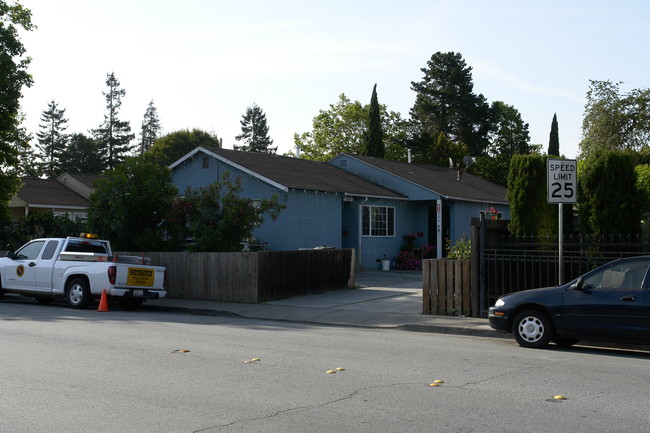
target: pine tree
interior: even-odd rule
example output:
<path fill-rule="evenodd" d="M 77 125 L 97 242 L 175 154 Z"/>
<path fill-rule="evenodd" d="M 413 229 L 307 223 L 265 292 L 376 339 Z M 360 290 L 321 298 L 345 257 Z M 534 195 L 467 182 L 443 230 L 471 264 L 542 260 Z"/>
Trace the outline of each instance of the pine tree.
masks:
<path fill-rule="evenodd" d="M 140 148 L 140 153 L 141 155 L 148 151 L 159 136 L 161 129 L 159 118 L 153 100 L 151 100 L 145 112 L 142 125 Z"/>
<path fill-rule="evenodd" d="M 370 105 L 368 128 L 365 143 L 365 155 L 380 158 L 384 158 L 385 153 L 385 149 L 383 141 L 383 134 L 381 122 L 380 111 L 376 89 L 378 85 L 374 84 Z"/>
<path fill-rule="evenodd" d="M 66 132 L 68 119 L 64 117 L 65 115 L 65 109 L 60 109 L 56 101 L 53 100 L 48 103 L 47 109 L 42 112 L 40 119 L 42 123 L 39 124 L 40 130 L 37 134 L 38 142 L 36 146 L 38 152 L 37 156 L 40 161 L 41 172 L 49 178 L 53 178 L 61 174 L 61 155 L 67 146 L 68 138 Z"/>
<path fill-rule="evenodd" d="M 413 129 L 413 139 L 412 144 L 416 159 L 420 159 L 426 152 L 426 148 L 433 143 L 441 132 L 454 142 L 467 144 L 470 155 L 482 155 L 489 144 L 488 134 L 490 130 L 490 108 L 484 96 L 473 92 L 472 68 L 466 64 L 460 53 L 450 52 L 446 53 L 436 52 L 427 63 L 427 67 L 420 70 L 425 74 L 420 82 L 411 82 L 411 89 L 416 92 L 416 100 L 410 112 Z"/>
<path fill-rule="evenodd" d="M 548 155 L 560 156 L 559 143 L 559 131 L 558 127 L 557 116 L 555 112 L 552 121 L 550 135 L 548 151 Z"/>
<path fill-rule="evenodd" d="M 268 135 L 269 130 L 265 113 L 256 103 L 247 108 L 245 113 L 240 121 L 242 133 L 234 138 L 238 141 L 242 141 L 246 144 L 242 146 L 233 145 L 234 149 L 243 151 L 272 154 L 276 153 L 277 147 L 270 148 L 274 141 Z"/>
<path fill-rule="evenodd" d="M 121 99 L 125 96 L 126 91 L 119 87 L 120 83 L 113 72 L 107 75 L 106 85 L 109 89 L 102 94 L 105 96 L 107 113 L 104 117 L 104 121 L 100 127 L 92 131 L 95 139 L 98 143 L 103 165 L 104 168 L 113 169 L 129 155 L 133 151 L 133 147 L 130 143 L 136 137 L 131 132 L 130 122 L 119 120 L 118 116 L 121 105 Z"/>
<path fill-rule="evenodd" d="M 24 126 L 20 126 L 16 129 L 16 137 L 14 141 L 15 150 L 20 157 L 16 166 L 16 167 L 8 170 L 18 176 L 34 177 L 36 178 L 41 177 L 42 174 L 40 165 L 33 162 L 37 159 L 31 144 L 34 136 L 28 132 Z M 18 117 L 19 121 L 19 125 L 23 124 L 26 116 L 21 112 Z"/>

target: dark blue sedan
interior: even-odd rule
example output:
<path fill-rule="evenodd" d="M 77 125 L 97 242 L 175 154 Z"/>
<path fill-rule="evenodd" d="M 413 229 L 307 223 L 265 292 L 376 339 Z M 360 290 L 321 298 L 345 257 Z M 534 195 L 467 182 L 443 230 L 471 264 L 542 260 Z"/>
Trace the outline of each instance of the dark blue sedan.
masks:
<path fill-rule="evenodd" d="M 543 347 L 552 341 L 561 346 L 571 346 L 580 340 L 601 341 L 617 341 L 641 344 L 650 344 L 650 293 L 646 294 L 650 285 L 648 274 L 650 266 L 650 255 L 616 260 L 593 270 L 573 281 L 561 286 L 515 292 L 499 298 L 493 306 L 489 308 L 489 325 L 498 331 L 513 333 L 516 340 L 523 347 L 536 348 Z"/>

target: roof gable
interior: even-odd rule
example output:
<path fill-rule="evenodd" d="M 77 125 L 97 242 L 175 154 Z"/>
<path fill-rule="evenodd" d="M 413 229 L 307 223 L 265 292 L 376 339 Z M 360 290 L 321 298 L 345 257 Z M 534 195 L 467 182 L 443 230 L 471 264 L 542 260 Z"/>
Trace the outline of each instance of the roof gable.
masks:
<path fill-rule="evenodd" d="M 88 200 L 68 188 L 57 180 L 51 179 L 42 179 L 25 177 L 21 178 L 22 184 L 15 196 L 30 206 L 66 207 L 85 208 L 89 206 Z"/>

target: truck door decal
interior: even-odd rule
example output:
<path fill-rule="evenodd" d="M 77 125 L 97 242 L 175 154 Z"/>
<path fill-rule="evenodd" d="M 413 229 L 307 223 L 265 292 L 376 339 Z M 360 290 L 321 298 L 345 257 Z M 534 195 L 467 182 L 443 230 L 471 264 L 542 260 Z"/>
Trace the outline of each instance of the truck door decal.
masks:
<path fill-rule="evenodd" d="M 17 266 L 16 270 L 16 274 L 18 277 L 22 277 L 24 274 L 24 265 L 21 264 Z"/>

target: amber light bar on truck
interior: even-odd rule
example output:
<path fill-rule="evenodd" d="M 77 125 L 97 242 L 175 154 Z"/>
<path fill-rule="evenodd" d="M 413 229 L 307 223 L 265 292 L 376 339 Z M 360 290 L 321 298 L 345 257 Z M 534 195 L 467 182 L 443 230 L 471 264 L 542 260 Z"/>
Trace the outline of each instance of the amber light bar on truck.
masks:
<path fill-rule="evenodd" d="M 87 233 L 81 233 L 79 237 L 81 238 L 88 239 L 99 239 L 99 237 L 97 234 Z"/>

